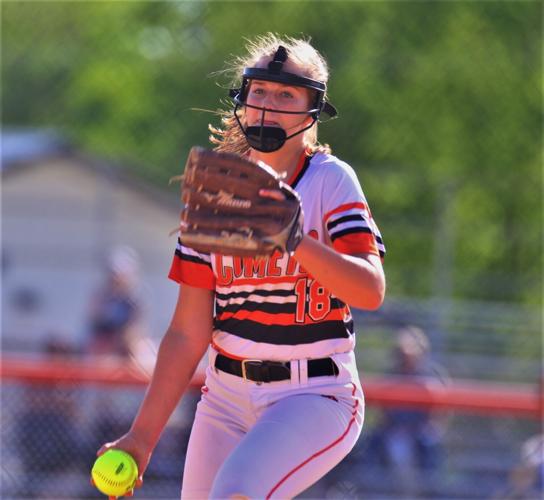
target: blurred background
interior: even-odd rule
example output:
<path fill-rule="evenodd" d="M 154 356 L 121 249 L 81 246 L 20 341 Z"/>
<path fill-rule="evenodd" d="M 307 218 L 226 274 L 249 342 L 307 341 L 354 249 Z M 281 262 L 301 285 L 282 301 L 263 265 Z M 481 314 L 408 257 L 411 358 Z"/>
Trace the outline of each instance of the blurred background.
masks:
<path fill-rule="evenodd" d="M 149 2 L 5 2 L 1 4 L 2 346 L 2 444 L 0 496 L 4 498 L 99 498 L 87 480 L 97 447 L 126 431 L 137 408 L 176 299 L 177 286 L 166 278 L 176 240 L 167 234 L 177 226 L 180 204 L 177 186 L 168 187 L 168 179 L 180 173 L 191 145 L 207 145 L 207 124 L 219 124 L 213 111 L 228 107 L 227 90 L 233 84 L 218 70 L 243 50 L 244 40 L 266 32 L 309 37 L 331 64 L 330 99 L 340 111 L 339 119 L 320 125 L 320 139 L 355 168 L 388 248 L 385 264 L 388 286 L 387 301 L 377 313 L 354 311 L 358 333 L 357 356 L 367 399 L 365 430 L 352 455 L 300 498 L 540 498 L 542 491 L 542 289 L 543 213 L 542 198 L 542 62 L 543 22 L 541 2 L 359 2 L 326 0 L 310 2 Z M 198 393 L 198 379 L 170 421 L 149 468 L 140 498 L 178 498 L 186 443 Z"/>

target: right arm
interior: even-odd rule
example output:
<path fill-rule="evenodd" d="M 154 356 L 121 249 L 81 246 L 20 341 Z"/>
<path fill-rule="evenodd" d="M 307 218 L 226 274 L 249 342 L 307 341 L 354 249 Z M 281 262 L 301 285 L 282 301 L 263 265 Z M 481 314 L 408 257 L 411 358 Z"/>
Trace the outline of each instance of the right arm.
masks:
<path fill-rule="evenodd" d="M 178 300 L 172 320 L 161 342 L 153 375 L 139 410 L 128 433 L 118 440 L 103 446 L 97 454 L 101 454 L 110 448 L 120 448 L 132 454 L 138 464 L 140 479 L 147 466 L 152 452 L 159 439 L 161 433 L 189 383 L 210 342 L 213 328 L 213 291 L 180 284 Z"/>

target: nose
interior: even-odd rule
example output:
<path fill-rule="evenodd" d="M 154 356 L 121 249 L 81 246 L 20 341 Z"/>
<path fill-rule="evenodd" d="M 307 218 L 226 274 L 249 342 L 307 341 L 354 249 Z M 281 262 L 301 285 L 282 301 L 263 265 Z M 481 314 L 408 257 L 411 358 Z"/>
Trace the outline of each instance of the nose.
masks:
<path fill-rule="evenodd" d="M 268 113 L 270 113 L 274 111 L 270 111 L 275 108 L 275 101 L 274 97 L 269 94 L 265 96 L 264 97 L 260 105 L 264 108 L 266 108 Z"/>
<path fill-rule="evenodd" d="M 273 121 L 276 123 L 280 121 L 283 116 L 279 106 L 272 98 L 271 101 L 264 104 L 263 103 L 263 107 L 266 108 L 266 111 L 263 111 L 264 116 L 263 117 L 265 121 Z"/>

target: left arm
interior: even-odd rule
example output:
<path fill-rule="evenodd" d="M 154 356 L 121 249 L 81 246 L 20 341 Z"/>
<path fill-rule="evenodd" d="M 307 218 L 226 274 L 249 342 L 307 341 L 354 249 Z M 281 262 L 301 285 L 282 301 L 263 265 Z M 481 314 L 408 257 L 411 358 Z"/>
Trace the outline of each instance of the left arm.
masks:
<path fill-rule="evenodd" d="M 349 255 L 340 253 L 305 234 L 294 254 L 294 258 L 298 261 L 300 265 L 330 292 L 341 300 L 354 307 L 370 310 L 374 310 L 380 307 L 384 299 L 386 284 L 380 257 L 374 254 L 366 253 L 355 255 Z"/>

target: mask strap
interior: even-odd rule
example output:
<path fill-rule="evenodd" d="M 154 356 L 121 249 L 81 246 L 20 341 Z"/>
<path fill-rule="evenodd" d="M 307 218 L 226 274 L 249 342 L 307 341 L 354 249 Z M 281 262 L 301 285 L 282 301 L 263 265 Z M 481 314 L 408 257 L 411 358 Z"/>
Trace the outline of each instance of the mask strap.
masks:
<path fill-rule="evenodd" d="M 302 129 L 286 137 L 285 140 L 287 140 L 299 134 L 304 132 L 309 129 L 316 123 L 317 119 L 318 118 L 313 118 L 312 122 L 309 125 Z"/>
<path fill-rule="evenodd" d="M 260 139 L 262 143 L 263 137 L 264 127 L 263 129 L 265 116 L 266 111 L 264 109 L 261 111 L 261 115 L 260 132 Z"/>

